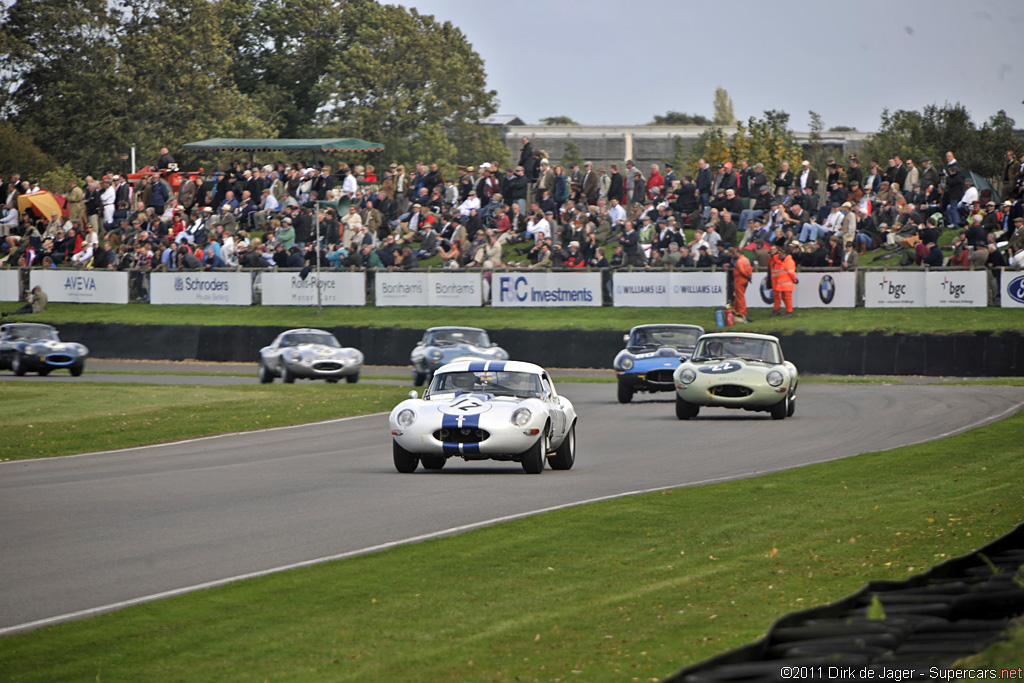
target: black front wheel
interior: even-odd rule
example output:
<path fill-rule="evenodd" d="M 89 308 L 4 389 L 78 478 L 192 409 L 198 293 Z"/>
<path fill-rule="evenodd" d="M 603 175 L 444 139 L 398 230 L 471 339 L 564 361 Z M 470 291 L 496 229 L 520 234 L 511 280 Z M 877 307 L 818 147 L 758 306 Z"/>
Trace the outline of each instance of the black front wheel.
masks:
<path fill-rule="evenodd" d="M 782 420 L 787 416 L 788 410 L 788 399 L 783 399 L 771 407 L 770 413 L 773 420 Z"/>
<path fill-rule="evenodd" d="M 618 384 L 617 395 L 618 401 L 623 404 L 631 402 L 634 392 L 633 387 L 628 385 L 621 381 Z"/>
<path fill-rule="evenodd" d="M 422 456 L 420 459 L 424 468 L 428 470 L 440 470 L 444 468 L 447 458 L 443 456 Z"/>
<path fill-rule="evenodd" d="M 416 471 L 420 460 L 414 455 L 402 447 L 397 442 L 393 442 L 393 456 L 394 464 L 398 472 L 405 473 L 411 473 Z"/>
<path fill-rule="evenodd" d="M 538 474 L 542 472 L 545 464 L 546 446 L 547 439 L 545 434 L 541 434 L 537 441 L 523 455 L 521 463 L 525 472 L 529 474 Z"/>
<path fill-rule="evenodd" d="M 687 402 L 680 398 L 677 393 L 675 401 L 675 409 L 676 415 L 679 420 L 689 420 L 697 416 L 699 412 L 699 406 L 694 405 Z"/>
<path fill-rule="evenodd" d="M 357 383 L 359 379 L 359 372 L 346 376 L 347 383 L 352 384 Z"/>
<path fill-rule="evenodd" d="M 14 374 L 18 376 L 23 376 L 26 374 L 26 370 L 23 359 L 20 354 L 16 354 L 12 359 L 12 363 L 11 368 Z"/>
<path fill-rule="evenodd" d="M 568 470 L 572 468 L 575 460 L 576 443 L 575 430 L 575 423 L 574 423 L 553 456 L 548 459 L 549 464 L 553 470 Z"/>

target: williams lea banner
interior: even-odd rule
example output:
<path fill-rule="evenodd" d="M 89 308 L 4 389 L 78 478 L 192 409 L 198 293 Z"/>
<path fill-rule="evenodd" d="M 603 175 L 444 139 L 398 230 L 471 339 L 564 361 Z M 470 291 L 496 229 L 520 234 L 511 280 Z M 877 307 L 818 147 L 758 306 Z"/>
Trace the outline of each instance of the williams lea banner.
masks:
<path fill-rule="evenodd" d="M 151 304 L 194 304 L 217 305 L 251 305 L 253 300 L 252 293 L 252 277 L 250 273 L 240 272 L 191 271 L 185 272 L 180 271 L 167 273 L 152 273 L 150 277 Z"/>
<path fill-rule="evenodd" d="M 129 273 L 123 271 L 46 269 L 41 271 L 33 269 L 30 274 L 30 288 L 40 286 L 50 302 L 96 303 L 127 304 L 129 291 L 128 281 Z"/>
<path fill-rule="evenodd" d="M 614 305 L 618 307 L 719 307 L 725 305 L 727 298 L 727 277 L 725 272 L 710 273 L 700 272 L 667 273 L 618 272 L 613 275 L 613 291 Z"/>

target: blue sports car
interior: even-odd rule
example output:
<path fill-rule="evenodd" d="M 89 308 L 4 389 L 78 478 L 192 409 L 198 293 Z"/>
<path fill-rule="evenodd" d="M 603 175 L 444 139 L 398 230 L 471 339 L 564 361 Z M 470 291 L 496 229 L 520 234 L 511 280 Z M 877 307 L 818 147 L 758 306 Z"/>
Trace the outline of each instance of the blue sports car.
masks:
<path fill-rule="evenodd" d="M 651 324 L 634 327 L 624 338 L 627 347 L 618 353 L 613 363 L 618 380 L 618 399 L 621 404 L 630 402 L 635 392 L 665 392 L 674 390 L 673 373 L 680 363 L 689 358 L 695 348 L 697 340 L 704 332 L 703 328 L 695 325 Z"/>

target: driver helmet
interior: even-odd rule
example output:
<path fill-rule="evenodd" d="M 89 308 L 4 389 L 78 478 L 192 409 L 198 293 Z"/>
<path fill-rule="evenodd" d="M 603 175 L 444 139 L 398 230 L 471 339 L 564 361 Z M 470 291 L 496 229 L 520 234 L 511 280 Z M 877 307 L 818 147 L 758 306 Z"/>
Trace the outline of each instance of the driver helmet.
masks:
<path fill-rule="evenodd" d="M 471 391 L 475 384 L 475 374 L 468 372 L 464 372 L 460 373 L 456 373 L 452 378 L 452 384 L 456 389 L 466 391 Z"/>
<path fill-rule="evenodd" d="M 708 352 L 711 356 L 721 356 L 724 350 L 724 345 L 721 341 L 717 340 L 712 340 L 708 342 L 707 348 Z"/>

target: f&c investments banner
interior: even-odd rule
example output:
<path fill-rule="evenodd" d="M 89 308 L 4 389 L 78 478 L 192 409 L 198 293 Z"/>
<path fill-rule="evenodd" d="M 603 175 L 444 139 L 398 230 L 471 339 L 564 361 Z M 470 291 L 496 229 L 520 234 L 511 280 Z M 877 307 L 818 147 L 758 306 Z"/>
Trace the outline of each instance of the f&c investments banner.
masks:
<path fill-rule="evenodd" d="M 533 272 L 511 273 L 501 273 L 495 272 L 492 276 L 491 287 L 492 307 L 569 307 L 592 306 L 601 307 L 601 273 L 537 273 Z"/>

